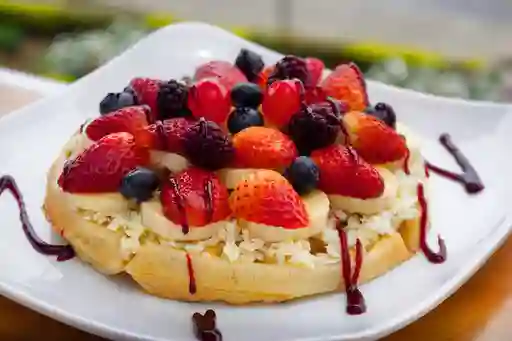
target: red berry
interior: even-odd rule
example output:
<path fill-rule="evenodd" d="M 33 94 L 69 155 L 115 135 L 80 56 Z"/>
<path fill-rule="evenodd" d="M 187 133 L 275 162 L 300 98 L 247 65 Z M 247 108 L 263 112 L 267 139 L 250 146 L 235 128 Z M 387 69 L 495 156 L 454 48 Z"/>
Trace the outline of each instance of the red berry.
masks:
<path fill-rule="evenodd" d="M 194 117 L 199 118 L 203 117 L 208 120 L 222 125 L 226 121 L 230 111 L 231 105 L 229 93 L 224 86 L 215 79 L 210 78 L 208 79 L 203 79 L 194 84 L 189 90 L 188 99 L 188 108 L 191 110 Z"/>
<path fill-rule="evenodd" d="M 311 85 L 317 85 L 321 79 L 324 68 L 324 64 L 320 59 L 312 57 L 309 57 L 305 59 L 306 63 L 306 66 L 310 74 L 310 79 Z"/>
<path fill-rule="evenodd" d="M 218 79 L 221 84 L 225 86 L 228 91 L 234 86 L 239 83 L 247 82 L 247 79 L 240 69 L 231 63 L 226 61 L 220 61 L 216 60 L 200 65 L 196 70 L 193 78 L 197 81 L 207 78 L 214 78 Z"/>
<path fill-rule="evenodd" d="M 262 107 L 263 113 L 266 120 L 270 123 L 279 127 L 287 125 L 291 117 L 299 111 L 301 106 L 301 100 L 303 89 L 302 83 L 298 80 L 278 80 L 269 85 L 265 92 Z"/>

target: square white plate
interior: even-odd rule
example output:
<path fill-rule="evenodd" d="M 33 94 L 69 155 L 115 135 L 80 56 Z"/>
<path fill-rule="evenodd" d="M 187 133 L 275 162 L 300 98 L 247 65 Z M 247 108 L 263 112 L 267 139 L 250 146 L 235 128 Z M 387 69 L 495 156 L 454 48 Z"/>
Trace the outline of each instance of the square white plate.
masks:
<path fill-rule="evenodd" d="M 368 313 L 360 316 L 345 315 L 345 297 L 341 294 L 333 294 L 287 304 L 234 307 L 218 304 L 190 304 L 160 299 L 144 294 L 125 278 L 106 278 L 77 260 L 61 263 L 36 253 L 25 240 L 19 224 L 17 207 L 9 195 L 0 196 L 0 219 L 3 234 L 0 240 L 0 292 L 29 307 L 73 326 L 116 340 L 155 340 L 178 341 L 192 340 L 191 313 L 213 307 L 217 310 L 219 325 L 226 341 L 285 341 L 370 340 L 388 334 L 425 314 L 458 288 L 481 266 L 511 231 L 512 209 L 505 204 L 512 193 L 511 168 L 508 146 L 512 146 L 512 106 L 443 99 L 369 82 L 369 90 L 371 102 L 386 101 L 395 107 L 399 119 L 427 138 L 424 152 L 428 159 L 439 165 L 458 170 L 453 160 L 435 141 L 440 132 L 449 132 L 477 169 L 485 183 L 486 191 L 470 198 L 459 185 L 433 176 L 433 197 L 431 205 L 434 232 L 430 234 L 432 241 L 438 231 L 445 238 L 449 254 L 447 262 L 440 265 L 431 264 L 421 255 L 361 288 L 367 299 Z M 190 75 L 199 63 L 213 59 L 233 60 L 243 46 L 262 54 L 268 63 L 277 61 L 279 54 L 238 38 L 218 28 L 203 24 L 178 24 L 156 32 L 110 63 L 56 95 L 25 108 L 0 120 L 0 173 L 14 175 L 23 191 L 32 221 L 39 233 L 48 240 L 54 239 L 40 209 L 44 193 L 46 171 L 68 138 L 86 118 L 97 115 L 98 103 L 106 92 L 122 89 L 133 76 L 168 78 Z"/>

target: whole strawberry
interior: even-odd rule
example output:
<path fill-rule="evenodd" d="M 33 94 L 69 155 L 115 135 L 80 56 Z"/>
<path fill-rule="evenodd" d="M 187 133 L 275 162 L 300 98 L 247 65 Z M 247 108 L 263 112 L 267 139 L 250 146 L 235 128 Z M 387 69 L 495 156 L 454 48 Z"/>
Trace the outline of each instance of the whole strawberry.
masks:
<path fill-rule="evenodd" d="M 350 147 L 336 144 L 314 151 L 311 155 L 319 169 L 320 175 L 318 187 L 326 193 L 339 195 L 363 199 L 375 198 L 380 196 L 384 190 L 384 183 L 378 171 L 372 166 L 365 161 Z"/>
<path fill-rule="evenodd" d="M 199 227 L 225 219 L 230 215 L 230 211 L 228 201 L 228 193 L 227 189 L 219 180 L 215 173 L 192 167 L 174 176 L 172 176 L 163 183 L 160 197 L 162 203 L 164 215 L 176 224 Z"/>
<path fill-rule="evenodd" d="M 310 81 L 312 86 L 316 86 L 318 84 L 322 77 L 323 71 L 325 67 L 323 61 L 317 58 L 311 57 L 307 57 L 309 58 L 305 58 L 306 66 L 310 76 Z"/>
<path fill-rule="evenodd" d="M 229 201 L 233 215 L 237 218 L 252 222 L 290 229 L 302 228 L 308 226 L 309 220 L 304 203 L 292 186 L 281 174 L 271 170 L 260 170 L 250 175 L 238 185 L 230 196 Z"/>
<path fill-rule="evenodd" d="M 184 147 L 185 136 L 188 130 L 194 123 L 191 119 L 185 118 L 172 118 L 163 121 L 159 121 L 147 127 L 147 131 L 151 134 L 152 138 L 151 148 L 157 150 L 166 151 L 171 153 L 175 153 L 183 155 L 185 154 Z"/>
<path fill-rule="evenodd" d="M 201 65 L 196 69 L 193 79 L 197 81 L 207 78 L 215 78 L 229 91 L 234 86 L 239 83 L 247 82 L 247 79 L 240 69 L 235 66 L 229 62 L 225 61 L 211 61 Z"/>
<path fill-rule="evenodd" d="M 149 154 L 147 149 L 141 148 L 136 144 L 133 136 L 129 133 L 121 132 L 108 135 L 102 138 L 81 153 L 78 157 L 73 160 L 67 161 L 59 178 L 58 183 L 64 192 L 77 193 L 95 193 L 114 192 L 118 191 L 124 177 L 139 166 L 146 166 L 149 162 Z"/>
<path fill-rule="evenodd" d="M 301 82 L 295 79 L 296 80 L 279 80 L 275 81 L 267 87 L 263 97 L 262 108 L 263 113 L 266 122 L 279 128 L 285 127 L 289 122 L 293 115 L 299 112 L 301 108 L 302 95 L 304 90 Z"/>
<path fill-rule="evenodd" d="M 347 64 L 341 64 L 321 82 L 321 86 L 327 96 L 329 96 L 346 103 L 349 111 L 356 110 L 363 111 L 369 104 L 365 81 L 361 72 L 356 64 L 351 63 Z"/>
<path fill-rule="evenodd" d="M 343 121 L 349 136 L 349 141 L 363 159 L 372 164 L 381 164 L 398 161 L 406 157 L 408 151 L 405 139 L 401 136 L 392 128 L 386 125 L 386 123 L 375 117 L 361 112 L 354 111 L 344 114 Z"/>
<path fill-rule="evenodd" d="M 192 115 L 197 119 L 202 118 L 212 121 L 222 126 L 227 120 L 231 106 L 231 100 L 227 89 L 218 79 L 212 78 L 207 78 L 198 81 L 190 87 L 188 95 L 187 104 L 188 108 L 192 111 Z"/>

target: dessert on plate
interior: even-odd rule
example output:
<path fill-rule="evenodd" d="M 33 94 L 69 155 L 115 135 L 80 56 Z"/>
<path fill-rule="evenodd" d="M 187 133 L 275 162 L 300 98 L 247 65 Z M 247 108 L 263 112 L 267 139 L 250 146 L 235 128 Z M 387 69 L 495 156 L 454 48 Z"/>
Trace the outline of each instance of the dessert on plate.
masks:
<path fill-rule="evenodd" d="M 264 301 L 279 302 L 317 294 L 346 290 L 349 313 L 364 312 L 364 302 L 357 286 L 383 274 L 410 258 L 421 248 L 430 261 L 441 262 L 445 255 L 444 243 L 439 239 L 440 253 L 431 252 L 424 240 L 428 226 L 428 172 L 421 151 L 421 139 L 398 121 L 392 107 L 385 103 L 370 104 L 362 74 L 355 64 L 342 64 L 329 74 L 318 59 L 287 56 L 267 67 L 256 53 L 243 49 L 234 62 L 212 61 L 199 66 L 191 81 L 134 78 L 121 93 L 110 93 L 100 103 L 100 116 L 84 123 L 70 139 L 49 171 L 44 209 L 52 227 L 68 241 L 80 259 L 107 275 L 126 272 L 148 293 L 167 298 L 190 301 L 219 300 L 234 304 Z"/>

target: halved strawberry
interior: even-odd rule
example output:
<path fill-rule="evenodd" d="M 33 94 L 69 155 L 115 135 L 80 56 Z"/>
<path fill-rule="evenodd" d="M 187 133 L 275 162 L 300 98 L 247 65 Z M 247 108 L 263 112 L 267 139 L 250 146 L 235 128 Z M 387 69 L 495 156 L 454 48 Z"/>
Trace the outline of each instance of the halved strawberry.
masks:
<path fill-rule="evenodd" d="M 352 145 L 362 157 L 368 162 L 372 164 L 380 164 L 397 161 L 404 158 L 407 154 L 407 147 L 405 139 L 379 119 L 361 112 L 353 111 L 344 115 L 343 119 L 344 125 L 349 135 L 349 140 Z"/>
<path fill-rule="evenodd" d="M 161 199 L 164 215 L 176 224 L 183 224 L 185 221 L 187 225 L 198 227 L 226 219 L 230 214 L 227 189 L 219 180 L 215 173 L 192 167 L 170 178 L 162 184 Z"/>
<path fill-rule="evenodd" d="M 369 104 L 365 81 L 361 72 L 355 63 L 351 63 L 339 65 L 328 77 L 321 82 L 321 86 L 326 94 L 326 95 L 344 102 L 348 105 L 349 110 L 356 110 L 363 111 Z"/>
<path fill-rule="evenodd" d="M 315 86 L 318 84 L 322 77 L 323 71 L 325 66 L 322 60 L 312 57 L 307 57 L 309 58 L 305 58 L 307 68 L 309 72 L 310 76 L 311 85 Z"/>
<path fill-rule="evenodd" d="M 130 81 L 130 86 L 134 91 L 136 95 L 139 104 L 144 104 L 149 106 L 151 110 L 151 114 L 152 122 L 158 120 L 158 109 L 157 100 L 158 94 L 162 81 L 160 80 L 149 78 L 135 78 Z"/>
<path fill-rule="evenodd" d="M 236 134 L 233 138 L 233 145 L 235 149 L 235 167 L 253 168 L 283 169 L 290 165 L 293 160 L 297 157 L 298 153 L 295 144 L 288 136 L 277 130 L 271 128 L 254 126 L 245 129 Z"/>
<path fill-rule="evenodd" d="M 152 137 L 146 128 L 148 124 L 147 116 L 149 113 L 149 109 L 144 106 L 133 106 L 120 109 L 107 115 L 101 116 L 86 125 L 85 132 L 89 139 L 96 141 L 107 135 L 119 132 L 127 132 L 133 135 L 138 145 L 144 147 L 150 147 Z"/>
<path fill-rule="evenodd" d="M 236 66 L 229 62 L 225 61 L 211 61 L 201 65 L 196 69 L 194 76 L 194 80 L 197 81 L 206 78 L 217 78 L 222 85 L 229 91 L 235 85 L 243 82 L 247 82 L 247 78 L 245 76 Z"/>
<path fill-rule="evenodd" d="M 147 131 L 152 135 L 152 141 L 151 148 L 157 150 L 166 151 L 171 153 L 184 154 L 183 145 L 184 141 L 184 137 L 189 127 L 193 125 L 194 121 L 187 118 L 173 118 L 160 122 L 158 122 L 147 127 Z"/>
<path fill-rule="evenodd" d="M 379 197 L 384 192 L 384 183 L 378 171 L 372 166 L 365 161 L 350 147 L 336 144 L 312 152 L 311 157 L 316 163 L 320 171 L 319 188 L 328 194 L 333 194 L 363 199 Z"/>
<path fill-rule="evenodd" d="M 266 89 L 268 83 L 268 79 L 270 75 L 274 72 L 275 66 L 276 65 L 272 65 L 265 67 L 260 73 L 257 78 L 256 83 L 257 84 L 264 90 Z"/>
<path fill-rule="evenodd" d="M 304 203 L 292 186 L 281 174 L 271 170 L 261 170 L 249 176 L 238 185 L 230 196 L 229 203 L 234 216 L 237 218 L 252 222 L 291 229 L 302 228 L 308 226 L 309 220 Z"/>
<path fill-rule="evenodd" d="M 125 132 L 121 132 L 108 135 L 102 138 L 85 150 L 74 160 L 67 161 L 59 178 L 58 183 L 65 192 L 76 193 L 90 193 L 117 192 L 125 175 L 139 166 L 146 166 L 149 162 L 149 157 L 148 150 L 140 147 L 136 145 L 134 137 L 130 134 Z"/>

